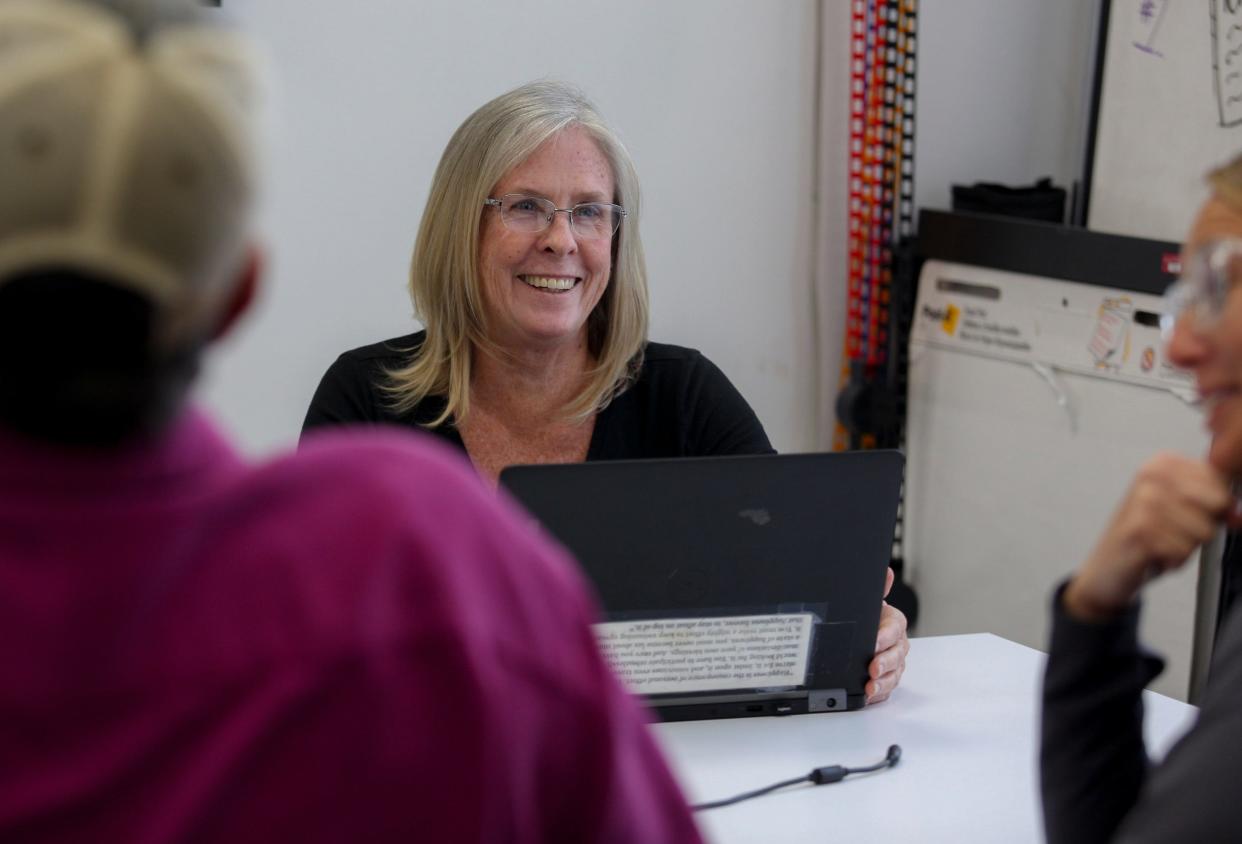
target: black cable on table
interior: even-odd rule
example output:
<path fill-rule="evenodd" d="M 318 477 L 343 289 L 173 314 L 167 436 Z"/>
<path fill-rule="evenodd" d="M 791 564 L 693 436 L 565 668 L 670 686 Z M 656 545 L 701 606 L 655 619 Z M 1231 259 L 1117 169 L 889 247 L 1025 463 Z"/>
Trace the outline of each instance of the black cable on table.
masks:
<path fill-rule="evenodd" d="M 901 756 L 901 748 L 897 745 L 891 745 L 884 760 L 871 766 L 852 768 L 839 765 L 826 766 L 814 769 L 806 775 L 775 783 L 756 790 L 742 793 L 729 798 L 697 804 L 690 807 L 694 811 L 703 811 L 723 807 L 768 794 L 779 789 L 808 782 L 817 785 L 839 782 L 849 775 L 874 772 L 896 765 Z"/>

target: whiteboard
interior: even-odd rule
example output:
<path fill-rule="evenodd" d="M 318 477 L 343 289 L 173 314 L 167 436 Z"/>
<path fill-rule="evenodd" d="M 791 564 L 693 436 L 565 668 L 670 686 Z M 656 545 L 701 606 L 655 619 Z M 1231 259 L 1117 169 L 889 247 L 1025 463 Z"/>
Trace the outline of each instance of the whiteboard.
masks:
<path fill-rule="evenodd" d="M 1209 193 L 1203 178 L 1208 170 L 1242 152 L 1242 2 L 1238 0 L 1111 0 L 1087 223 L 1090 229 L 1181 242 L 1198 207 Z"/>

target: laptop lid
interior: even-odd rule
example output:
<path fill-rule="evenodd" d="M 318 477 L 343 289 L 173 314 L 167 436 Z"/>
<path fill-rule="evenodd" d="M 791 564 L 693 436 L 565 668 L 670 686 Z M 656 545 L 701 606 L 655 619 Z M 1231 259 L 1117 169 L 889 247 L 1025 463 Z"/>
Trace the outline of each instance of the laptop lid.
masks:
<path fill-rule="evenodd" d="M 867 667 L 874 652 L 886 567 L 890 562 L 904 458 L 896 451 L 614 461 L 509 467 L 499 481 L 577 558 L 596 590 L 605 615 L 596 632 L 615 667 L 668 720 L 857 709 L 864 704 Z"/>

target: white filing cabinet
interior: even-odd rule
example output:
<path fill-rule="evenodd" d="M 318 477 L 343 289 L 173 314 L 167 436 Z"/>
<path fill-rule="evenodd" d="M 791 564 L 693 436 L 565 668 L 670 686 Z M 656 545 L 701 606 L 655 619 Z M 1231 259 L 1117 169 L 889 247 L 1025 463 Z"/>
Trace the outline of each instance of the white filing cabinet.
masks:
<path fill-rule="evenodd" d="M 1052 588 L 1084 560 L 1140 464 L 1159 449 L 1170 449 L 1192 455 L 1204 455 L 1208 441 L 1188 375 L 1166 364 L 1155 318 L 1161 298 L 1152 293 L 951 260 L 928 259 L 922 267 L 910 339 L 904 551 L 910 580 L 921 598 L 920 635 L 989 632 L 1038 648 L 1045 648 Z M 1152 688 L 1184 700 L 1191 680 L 1198 590 L 1211 594 L 1212 582 L 1200 583 L 1198 562 L 1149 588 L 1140 625 L 1144 640 L 1167 658 L 1168 667 Z M 1043 255 L 1008 261 L 1006 250 L 992 243 L 993 263 L 1056 271 L 1069 255 Z M 1125 239 L 1078 231 L 1071 252 L 1104 236 L 1106 248 L 1125 248 Z M 1058 227 L 1016 223 L 1011 236 L 1022 238 L 1024 228 L 1034 225 L 1037 238 Z M 1200 628 L 1209 628 L 1215 616 L 1215 599 L 1207 599 Z M 960 242 L 948 251 L 969 258 L 970 249 Z M 1088 271 L 1079 265 L 1062 274 L 1083 276 Z M 966 215 L 943 215 L 954 226 Z"/>

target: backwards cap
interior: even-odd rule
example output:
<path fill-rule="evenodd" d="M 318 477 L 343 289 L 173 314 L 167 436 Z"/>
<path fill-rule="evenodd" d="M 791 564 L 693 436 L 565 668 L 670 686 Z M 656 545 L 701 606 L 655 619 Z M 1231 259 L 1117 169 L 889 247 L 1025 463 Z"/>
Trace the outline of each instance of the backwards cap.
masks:
<path fill-rule="evenodd" d="M 68 268 L 96 275 L 148 297 L 160 309 L 159 343 L 169 345 L 204 329 L 221 304 L 243 260 L 256 186 L 255 137 L 259 74 L 254 56 L 239 34 L 208 24 L 185 7 L 161 2 L 93 4 L 71 0 L 0 0 L 0 285 L 17 274 L 38 269 Z"/>

